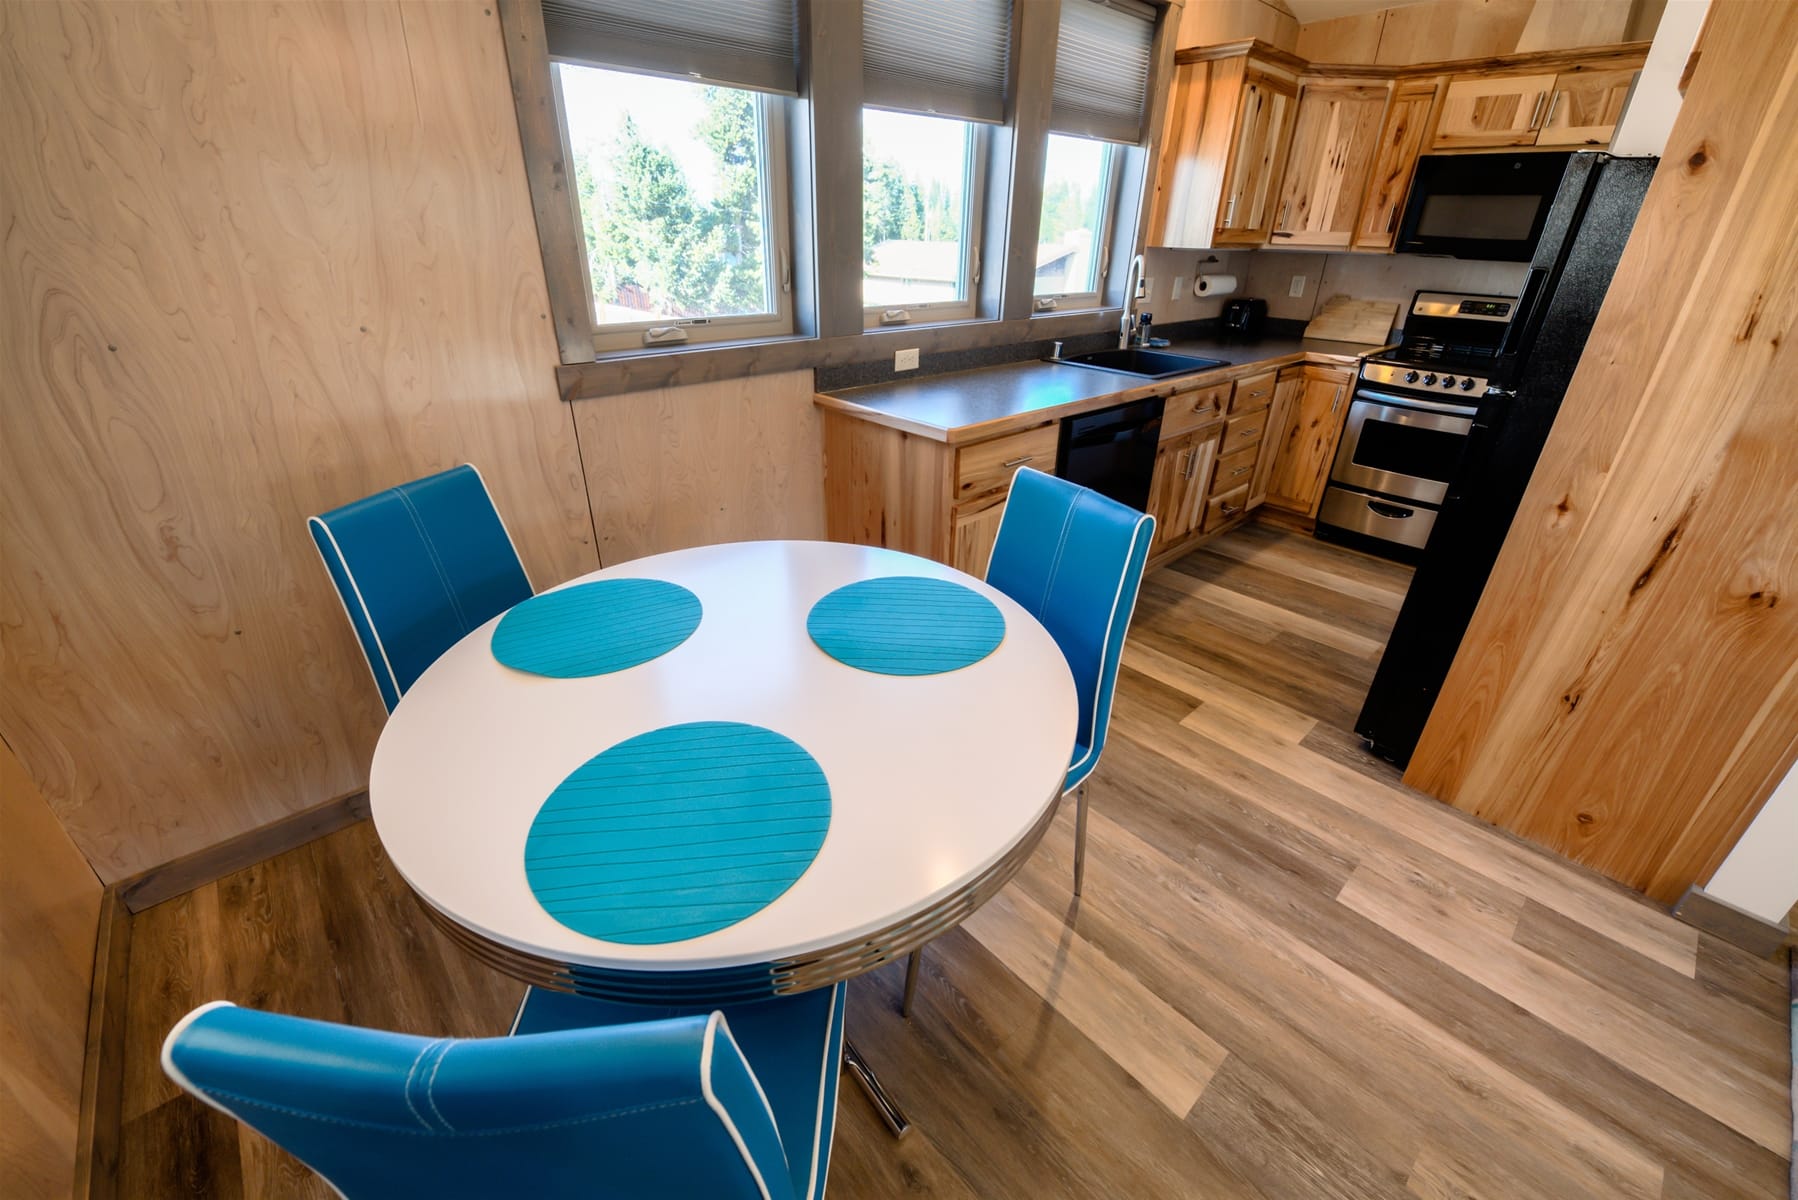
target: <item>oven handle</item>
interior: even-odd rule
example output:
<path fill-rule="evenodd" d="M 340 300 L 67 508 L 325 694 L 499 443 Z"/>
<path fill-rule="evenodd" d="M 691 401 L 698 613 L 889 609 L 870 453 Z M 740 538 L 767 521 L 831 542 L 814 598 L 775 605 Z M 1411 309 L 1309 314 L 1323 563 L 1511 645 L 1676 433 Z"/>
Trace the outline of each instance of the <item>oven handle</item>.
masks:
<path fill-rule="evenodd" d="M 1360 427 L 1370 420 L 1381 420 L 1394 424 L 1464 435 L 1471 431 L 1473 424 L 1472 417 L 1404 406 L 1398 406 L 1376 403 L 1358 392 L 1351 408 L 1348 425 L 1358 433 Z"/>
<path fill-rule="evenodd" d="M 1356 400 L 1364 398 L 1380 402 L 1427 411 L 1470 417 L 1478 413 L 1478 407 L 1450 404 L 1439 401 L 1381 392 L 1359 386 L 1355 393 Z"/>

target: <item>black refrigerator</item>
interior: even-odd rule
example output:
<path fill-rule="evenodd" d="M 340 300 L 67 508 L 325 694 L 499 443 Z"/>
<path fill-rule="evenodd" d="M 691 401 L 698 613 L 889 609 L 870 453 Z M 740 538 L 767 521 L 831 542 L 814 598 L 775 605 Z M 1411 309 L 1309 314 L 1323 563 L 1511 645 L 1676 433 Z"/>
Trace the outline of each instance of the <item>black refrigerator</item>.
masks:
<path fill-rule="evenodd" d="M 1452 480 L 1355 726 L 1373 752 L 1401 766 L 1408 764 L 1483 591 L 1607 291 L 1658 160 L 1584 152 L 1572 156 L 1529 269 L 1515 317 L 1492 375 L 1496 387 L 1483 399 L 1460 466 Z"/>

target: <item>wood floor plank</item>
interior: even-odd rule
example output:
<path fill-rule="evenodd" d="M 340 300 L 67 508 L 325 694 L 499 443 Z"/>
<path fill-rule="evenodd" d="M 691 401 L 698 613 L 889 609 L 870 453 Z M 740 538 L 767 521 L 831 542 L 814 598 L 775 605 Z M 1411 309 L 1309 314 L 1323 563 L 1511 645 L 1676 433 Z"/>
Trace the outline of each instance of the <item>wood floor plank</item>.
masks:
<path fill-rule="evenodd" d="M 1290 578 L 1377 606 L 1395 616 L 1402 603 L 1408 583 L 1408 575 L 1399 577 L 1359 577 L 1343 570 L 1340 560 L 1322 564 L 1296 553 L 1286 541 L 1259 541 L 1250 537 L 1231 536 L 1215 540 L 1202 548 L 1208 553 L 1282 574 Z"/>
<path fill-rule="evenodd" d="M 1369 602 L 1327 586 L 1218 553 L 1206 545 L 1169 566 L 1190 577 L 1272 605 L 1288 613 L 1352 630 L 1383 646 L 1396 614 L 1390 603 Z"/>
<path fill-rule="evenodd" d="M 1176 1116 L 1183 1118 L 1197 1101 L 1228 1052 L 1050 912 L 1018 890 L 1008 888 L 963 924 L 966 930 L 1013 973 L 1127 1071 Z"/>
<path fill-rule="evenodd" d="M 1456 896 L 1454 888 L 1436 880 L 1426 888 L 1416 876 L 1399 877 L 1384 864 L 1363 863 L 1351 877 L 1340 896 L 1341 902 L 1450 966 L 1776 1153 L 1790 1146 L 1790 1128 L 1782 1112 L 1787 1083 L 1764 1064 L 1726 1053 L 1715 1043 L 1697 1039 L 1544 958 L 1503 952 L 1509 935 L 1477 917 L 1471 904 Z"/>
<path fill-rule="evenodd" d="M 1318 724 L 1315 718 L 1269 698 L 1257 691 L 1226 679 L 1186 660 L 1169 655 L 1154 647 L 1136 642 L 1128 642 L 1121 661 L 1131 668 L 1182 692 L 1197 702 L 1221 706 L 1257 723 L 1285 742 L 1298 743 Z"/>
<path fill-rule="evenodd" d="M 1158 573 L 1156 580 L 1238 620 L 1244 619 L 1345 651 L 1360 658 L 1377 659 L 1384 646 L 1384 639 L 1357 632 L 1332 621 L 1295 611 L 1206 579 L 1197 578 L 1177 569 L 1169 569 Z"/>

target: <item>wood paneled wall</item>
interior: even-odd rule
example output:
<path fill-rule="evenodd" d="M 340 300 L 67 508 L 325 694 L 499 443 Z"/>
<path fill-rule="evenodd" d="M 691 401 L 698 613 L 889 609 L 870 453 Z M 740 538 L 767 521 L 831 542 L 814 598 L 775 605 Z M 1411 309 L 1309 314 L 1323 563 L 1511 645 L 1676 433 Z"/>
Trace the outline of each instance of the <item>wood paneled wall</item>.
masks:
<path fill-rule="evenodd" d="M 9 1196 L 67 1196 L 73 1184 L 87 1023 L 102 886 L 8 748 L 0 742 L 0 1177 Z"/>
<path fill-rule="evenodd" d="M 814 405 L 813 371 L 805 370 L 578 401 L 573 404 L 602 559 L 608 564 L 689 546 L 755 538 L 824 538 L 821 415 Z"/>
<path fill-rule="evenodd" d="M 381 716 L 375 691 L 302 523 L 305 515 L 466 459 L 482 466 L 535 581 L 546 585 L 597 565 L 571 412 L 553 390 L 556 355 L 497 17 L 483 2 L 6 3 L 0 3 L 1 360 L 7 369 L 0 457 L 0 728 L 99 875 L 111 882 L 362 785 Z"/>
<path fill-rule="evenodd" d="M 1405 780 L 1667 902 L 1709 877 L 1798 753 L 1798 341 L 1793 335 L 1798 298 L 1798 5 L 1715 4 L 1699 41 L 1697 70 L 1634 232 L 1506 544 Z"/>
<path fill-rule="evenodd" d="M 1315 62 L 1399 65 L 1571 48 L 1651 38 L 1665 0 L 1426 0 L 1300 25 L 1295 44 L 1297 54 Z"/>

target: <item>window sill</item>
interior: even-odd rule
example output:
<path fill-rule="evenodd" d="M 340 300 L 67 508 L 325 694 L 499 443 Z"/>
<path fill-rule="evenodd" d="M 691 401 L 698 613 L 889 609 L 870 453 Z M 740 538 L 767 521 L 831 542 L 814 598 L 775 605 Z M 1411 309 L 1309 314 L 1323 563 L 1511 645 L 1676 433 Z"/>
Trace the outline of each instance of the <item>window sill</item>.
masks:
<path fill-rule="evenodd" d="M 876 361 L 900 349 L 916 348 L 926 354 L 963 350 L 1104 331 L 1115 326 L 1122 309 L 1102 308 L 1048 312 L 1012 320 L 981 318 L 880 327 L 837 337 L 786 336 L 607 352 L 589 362 L 560 365 L 556 370 L 558 390 L 564 401 L 575 401 L 660 388 L 724 382 L 749 376 Z"/>

